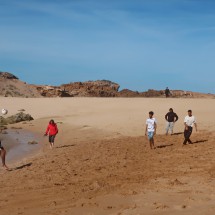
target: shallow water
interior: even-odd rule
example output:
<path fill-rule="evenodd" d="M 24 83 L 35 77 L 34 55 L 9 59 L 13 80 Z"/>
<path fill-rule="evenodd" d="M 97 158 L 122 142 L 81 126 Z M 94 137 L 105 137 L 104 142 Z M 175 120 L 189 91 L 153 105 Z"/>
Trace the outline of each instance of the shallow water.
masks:
<path fill-rule="evenodd" d="M 29 157 L 38 152 L 42 149 L 41 139 L 43 139 L 38 135 L 36 134 L 23 129 L 7 129 L 5 134 L 1 134 L 0 138 L 2 142 L 2 146 L 6 149 L 7 153 L 6 159 L 7 163 L 10 163 L 18 161 L 23 159 Z M 37 144 L 28 144 L 29 141 L 35 141 L 39 143 Z"/>

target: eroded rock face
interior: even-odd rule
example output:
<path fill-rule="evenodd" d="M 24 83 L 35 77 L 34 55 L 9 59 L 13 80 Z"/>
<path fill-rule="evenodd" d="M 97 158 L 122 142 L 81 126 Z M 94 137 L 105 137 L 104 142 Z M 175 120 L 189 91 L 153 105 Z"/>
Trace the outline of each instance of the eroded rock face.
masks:
<path fill-rule="evenodd" d="M 80 96 L 99 97 L 113 97 L 117 96 L 118 90 L 120 86 L 119 85 L 115 83 L 110 81 L 103 80 L 101 81 L 94 81 L 82 82 L 78 82 L 67 84 L 62 85 L 61 88 L 69 93 L 70 95 L 75 96 Z"/>
<path fill-rule="evenodd" d="M 7 79 L 17 79 L 19 78 L 14 75 L 10 73 L 6 72 L 0 72 L 0 77 Z"/>
<path fill-rule="evenodd" d="M 43 86 L 37 87 L 38 90 L 42 96 L 49 97 L 116 97 L 118 94 L 119 85 L 115 83 L 110 81 L 103 80 L 101 81 L 93 81 L 81 82 L 77 82 L 66 84 L 64 84 L 58 87 L 50 86 Z"/>
<path fill-rule="evenodd" d="M 142 96 L 145 97 L 163 97 L 164 95 L 164 91 L 162 90 L 158 91 L 158 90 L 149 89 L 148 91 L 142 93 Z"/>
<path fill-rule="evenodd" d="M 24 98 L 33 97 L 41 97 L 36 88 L 36 86 L 29 84 L 28 84 L 25 82 L 20 81 L 16 76 L 10 73 L 6 72 L 0 72 L 0 96 L 9 97 L 26 97 Z"/>
<path fill-rule="evenodd" d="M 74 97 L 68 93 L 68 92 L 64 90 L 59 87 L 53 86 L 38 86 L 37 89 L 41 96 L 46 97 Z"/>
<path fill-rule="evenodd" d="M 133 91 L 128 89 L 124 89 L 122 90 L 118 93 L 118 97 L 141 97 L 141 93 L 137 92 L 139 91 Z"/>

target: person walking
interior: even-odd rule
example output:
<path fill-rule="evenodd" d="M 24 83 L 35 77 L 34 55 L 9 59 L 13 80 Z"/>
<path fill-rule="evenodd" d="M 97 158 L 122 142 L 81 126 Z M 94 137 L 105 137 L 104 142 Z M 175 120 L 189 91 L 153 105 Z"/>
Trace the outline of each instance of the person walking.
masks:
<path fill-rule="evenodd" d="M 166 135 L 168 135 L 168 131 L 170 130 L 172 136 L 173 132 L 173 128 L 175 123 L 178 119 L 178 115 L 174 112 L 173 111 L 172 107 L 171 109 L 170 107 L 169 111 L 165 116 L 165 118 L 167 122 L 166 131 Z"/>
<path fill-rule="evenodd" d="M 192 140 L 191 142 L 190 137 L 191 136 L 193 129 L 193 127 L 194 125 L 197 133 L 197 125 L 196 121 L 195 116 L 192 115 L 192 110 L 188 110 L 188 115 L 185 117 L 184 122 L 185 129 L 184 132 L 184 139 L 185 137 L 183 144 L 184 145 L 186 145 L 188 141 L 189 144 L 192 144 Z"/>
<path fill-rule="evenodd" d="M 56 135 L 58 134 L 58 130 L 57 125 L 54 121 L 55 120 L 51 119 L 48 126 L 47 127 L 46 131 L 44 135 L 45 136 L 49 135 L 49 141 L 51 150 L 54 146 L 54 143 Z"/>
<path fill-rule="evenodd" d="M 155 149 L 154 140 L 154 136 L 156 133 L 157 126 L 157 122 L 155 118 L 153 117 L 154 113 L 155 112 L 151 111 L 149 113 L 149 117 L 146 121 L 146 124 L 145 135 L 148 135 L 149 144 L 151 149 Z"/>

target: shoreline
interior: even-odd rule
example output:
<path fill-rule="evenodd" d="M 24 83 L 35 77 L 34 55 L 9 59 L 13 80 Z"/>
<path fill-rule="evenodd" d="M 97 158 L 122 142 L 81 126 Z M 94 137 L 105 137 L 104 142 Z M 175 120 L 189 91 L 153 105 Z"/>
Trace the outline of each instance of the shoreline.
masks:
<path fill-rule="evenodd" d="M 28 158 L 33 157 L 40 153 L 42 150 L 43 146 L 40 144 L 41 140 L 36 132 L 33 133 L 33 132 L 26 129 L 21 129 L 9 128 L 3 131 L 6 133 L 1 134 L 2 145 L 5 149 L 7 152 L 6 159 L 6 163 L 10 165 L 14 165 L 13 164 Z M 27 142 L 32 142 L 30 141 L 35 141 L 39 144 L 30 144 Z"/>

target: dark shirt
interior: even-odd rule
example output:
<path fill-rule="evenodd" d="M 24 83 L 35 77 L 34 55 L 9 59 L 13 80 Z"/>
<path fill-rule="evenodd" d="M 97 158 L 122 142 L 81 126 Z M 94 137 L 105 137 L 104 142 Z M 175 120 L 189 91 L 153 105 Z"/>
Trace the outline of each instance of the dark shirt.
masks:
<path fill-rule="evenodd" d="M 1 144 L 1 140 L 0 142 L 0 149 L 4 149 L 3 148 Z"/>
<path fill-rule="evenodd" d="M 169 122 L 173 122 L 178 120 L 178 117 L 176 113 L 172 112 L 168 112 L 165 116 L 165 119 Z"/>
<path fill-rule="evenodd" d="M 165 94 L 168 95 L 170 94 L 170 90 L 168 88 L 165 90 Z"/>

